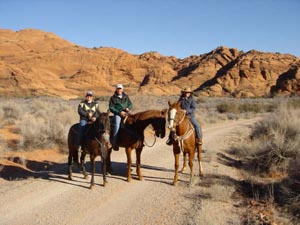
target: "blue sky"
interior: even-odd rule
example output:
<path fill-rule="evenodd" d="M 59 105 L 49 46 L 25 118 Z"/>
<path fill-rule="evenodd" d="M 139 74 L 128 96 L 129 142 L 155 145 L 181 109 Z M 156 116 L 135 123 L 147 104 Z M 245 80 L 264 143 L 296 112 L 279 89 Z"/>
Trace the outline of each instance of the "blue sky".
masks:
<path fill-rule="evenodd" d="M 289 53 L 299 57 L 300 53 L 300 0 L 294 0 L 198 0 L 85 0 L 0 0 L 0 29 L 11 29 L 15 31 L 27 28 L 40 29 L 44 31 L 52 32 L 65 39 L 79 45 L 91 48 L 103 46 L 119 48 L 133 54 L 139 54 L 149 51 L 155 51 L 167 56 L 173 55 L 177 57 L 182 58 L 192 55 L 199 55 L 210 51 L 219 46 L 226 46 L 245 51 L 253 49 L 270 52 Z"/>

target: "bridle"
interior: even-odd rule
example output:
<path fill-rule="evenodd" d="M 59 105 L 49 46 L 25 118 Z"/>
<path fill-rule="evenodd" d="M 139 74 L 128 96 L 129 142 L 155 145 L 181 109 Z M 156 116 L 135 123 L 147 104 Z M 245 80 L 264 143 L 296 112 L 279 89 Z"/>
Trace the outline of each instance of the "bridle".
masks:
<path fill-rule="evenodd" d="M 183 141 L 189 138 L 193 133 L 195 129 L 194 128 L 194 127 L 189 120 L 188 122 L 188 126 L 186 130 L 183 135 L 178 136 L 175 131 L 174 136 L 175 137 L 173 137 L 176 142 L 177 140 L 181 151 L 183 152 L 184 150 L 183 145 Z M 169 124 L 168 128 L 172 131 L 174 131 L 176 127 L 177 127 L 183 122 L 186 117 L 187 113 L 183 113 L 183 115 L 179 122 L 176 125 L 175 120 L 177 109 L 173 108 L 169 110 L 169 116 L 168 120 Z M 175 127 L 174 125 L 175 123 Z"/>

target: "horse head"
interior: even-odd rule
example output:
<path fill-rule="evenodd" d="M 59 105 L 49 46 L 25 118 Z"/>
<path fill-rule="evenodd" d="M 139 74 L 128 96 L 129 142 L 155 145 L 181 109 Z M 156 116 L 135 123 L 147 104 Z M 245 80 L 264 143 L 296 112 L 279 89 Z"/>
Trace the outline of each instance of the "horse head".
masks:
<path fill-rule="evenodd" d="M 174 129 L 180 122 L 183 118 L 184 118 L 185 114 L 181 108 L 180 105 L 181 105 L 181 101 L 178 101 L 174 103 L 171 103 L 169 100 L 168 102 L 169 107 L 168 112 L 168 118 L 167 116 L 168 123 L 168 127 L 170 130 L 174 130 Z"/>
<path fill-rule="evenodd" d="M 105 132 L 109 133 L 110 127 L 109 111 L 105 112 L 99 112 L 99 116 L 95 122 L 96 130 L 97 128 L 97 133 L 107 133 Z"/>
<path fill-rule="evenodd" d="M 167 110 L 161 110 L 159 113 L 161 114 L 153 120 L 151 124 L 155 132 L 156 137 L 164 138 L 166 133 L 166 114 Z"/>

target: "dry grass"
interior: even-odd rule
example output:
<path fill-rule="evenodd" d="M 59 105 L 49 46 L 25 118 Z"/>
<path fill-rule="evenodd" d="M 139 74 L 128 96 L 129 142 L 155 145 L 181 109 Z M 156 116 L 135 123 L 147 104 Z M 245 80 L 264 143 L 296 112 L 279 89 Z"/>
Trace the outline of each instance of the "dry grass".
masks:
<path fill-rule="evenodd" d="M 1 119 L 0 126 L 11 125 L 15 125 L 15 132 L 19 133 L 23 137 L 21 141 L 18 145 L 18 149 L 24 149 L 28 150 L 38 148 L 50 147 L 54 145 L 59 145 L 66 148 L 66 137 L 70 126 L 78 121 L 77 108 L 80 99 L 72 100 L 68 101 L 57 98 L 43 97 L 33 97 L 31 98 L 14 98 L 8 99 L 0 98 L 0 117 Z M 207 124 L 215 123 L 226 120 L 233 120 L 241 118 L 249 118 L 257 115 L 257 112 L 264 113 L 270 108 L 270 105 L 277 105 L 282 99 L 245 99 L 223 98 L 216 98 L 202 97 L 194 96 L 198 106 L 196 116 L 203 127 Z M 163 109 L 168 107 L 168 100 L 175 101 L 178 99 L 178 95 L 170 96 L 164 96 L 160 97 L 149 95 L 132 95 L 130 97 L 134 106 L 133 113 L 151 109 Z M 101 111 L 107 111 L 108 107 L 108 103 L 110 96 L 102 96 L 98 98 Z M 223 103 L 223 107 L 232 106 L 239 110 L 226 109 L 228 110 L 220 113 L 220 108 Z M 294 100 L 290 103 L 297 106 L 298 100 Z"/>
<path fill-rule="evenodd" d="M 273 199 L 276 205 L 287 210 L 292 216 L 291 221 L 295 221 L 299 222 L 300 218 L 300 132 L 300 109 L 291 107 L 296 105 L 293 99 L 293 103 L 287 102 L 284 104 L 280 104 L 277 110 L 266 118 L 255 125 L 251 134 L 246 142 L 235 147 L 233 153 L 237 155 L 241 163 L 241 167 L 251 176 L 245 174 L 245 179 L 248 180 L 249 185 L 244 188 L 252 188 L 252 193 L 248 191 L 248 196 L 253 198 L 257 201 L 262 201 L 266 202 L 270 199 Z M 272 186 L 274 189 L 272 195 L 268 194 L 268 188 Z"/>

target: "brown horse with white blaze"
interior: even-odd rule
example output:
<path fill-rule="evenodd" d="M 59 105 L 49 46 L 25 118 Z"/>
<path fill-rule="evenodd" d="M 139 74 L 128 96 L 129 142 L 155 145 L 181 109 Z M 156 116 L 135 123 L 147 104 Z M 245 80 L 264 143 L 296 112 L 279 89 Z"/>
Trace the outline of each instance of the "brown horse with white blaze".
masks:
<path fill-rule="evenodd" d="M 131 152 L 134 148 L 136 151 L 136 171 L 139 181 L 143 179 L 141 172 L 141 154 L 144 146 L 144 142 L 145 138 L 144 135 L 144 131 L 148 125 L 152 125 L 155 132 L 155 137 L 165 138 L 165 132 L 166 126 L 165 128 L 166 121 L 165 117 L 166 113 L 166 110 L 148 110 L 146 111 L 137 113 L 132 115 L 128 115 L 128 116 L 124 121 L 123 128 L 120 128 L 118 136 L 119 136 L 118 145 L 121 147 L 125 147 L 127 159 L 127 181 L 130 182 L 132 178 L 131 175 L 131 166 L 132 162 L 131 157 Z M 111 159 L 110 161 L 111 148 L 108 154 L 107 160 L 108 171 L 111 171 Z"/>
<path fill-rule="evenodd" d="M 192 183 L 193 173 L 193 159 L 195 155 L 195 151 L 197 151 L 197 155 L 199 166 L 199 176 L 203 176 L 203 171 L 201 163 L 201 159 L 202 145 L 196 144 L 196 137 L 195 130 L 189 118 L 184 111 L 180 108 L 180 101 L 172 104 L 169 100 L 168 119 L 168 128 L 175 131 L 173 146 L 173 151 L 175 159 L 175 174 L 173 184 L 176 185 L 178 181 L 178 177 L 179 161 L 180 152 L 182 151 L 184 155 L 184 164 L 182 170 L 183 171 L 185 167 L 185 162 L 186 156 L 187 154 L 189 158 L 190 176 L 190 184 Z"/>

